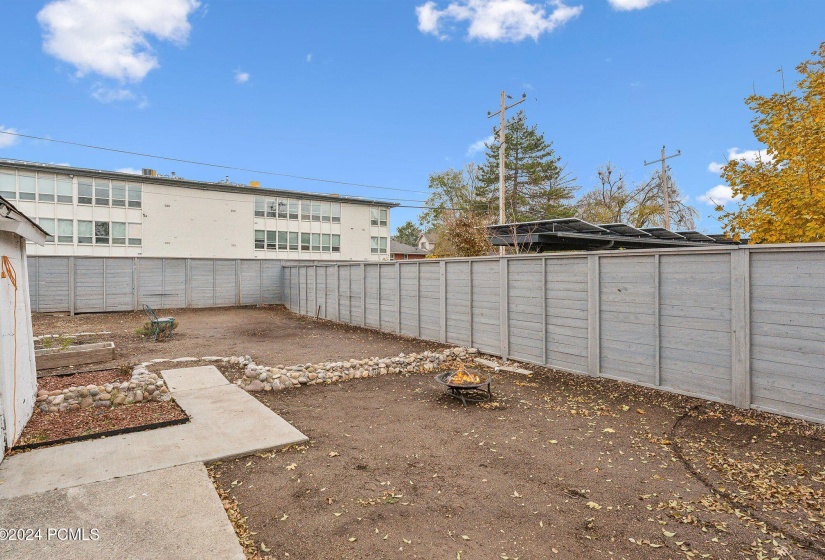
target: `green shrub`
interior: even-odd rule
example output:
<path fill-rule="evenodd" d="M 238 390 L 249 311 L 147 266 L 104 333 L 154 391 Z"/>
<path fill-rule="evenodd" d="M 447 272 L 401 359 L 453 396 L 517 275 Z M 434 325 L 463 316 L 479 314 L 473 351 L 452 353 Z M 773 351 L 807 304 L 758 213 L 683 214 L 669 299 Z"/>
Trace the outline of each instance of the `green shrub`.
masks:
<path fill-rule="evenodd" d="M 151 323 L 147 321 L 140 328 L 135 331 L 138 334 L 142 336 L 149 336 L 153 334 L 154 330 Z M 178 327 L 178 321 L 173 321 L 171 328 L 174 332 Z M 168 327 L 165 324 L 162 328 L 161 333 L 165 333 Z"/>

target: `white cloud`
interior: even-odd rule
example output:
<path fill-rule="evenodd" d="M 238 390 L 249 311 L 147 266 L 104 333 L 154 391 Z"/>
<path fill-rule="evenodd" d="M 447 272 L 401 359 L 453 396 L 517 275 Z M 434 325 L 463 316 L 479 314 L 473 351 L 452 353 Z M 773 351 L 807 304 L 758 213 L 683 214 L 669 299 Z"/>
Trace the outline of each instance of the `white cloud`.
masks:
<path fill-rule="evenodd" d="M 312 53 L 310 53 L 306 55 L 306 62 L 311 64 L 313 57 Z"/>
<path fill-rule="evenodd" d="M 766 151 L 760 150 L 748 150 L 740 151 L 736 146 L 728 150 L 728 161 L 733 160 L 741 160 L 754 165 L 760 158 L 762 161 L 769 162 L 773 160 L 772 155 Z M 708 167 L 708 171 L 718 174 L 721 173 L 722 169 L 727 163 L 711 162 Z"/>
<path fill-rule="evenodd" d="M 490 144 L 494 142 L 494 137 L 491 135 L 487 137 L 479 140 L 470 145 L 467 150 L 466 155 L 469 157 L 486 150 L 486 144 Z"/>
<path fill-rule="evenodd" d="M 733 195 L 731 187 L 724 185 L 717 185 L 698 197 L 698 200 L 704 202 L 709 205 L 714 206 L 719 205 L 724 206 L 732 202 L 742 200 L 741 195 Z"/>
<path fill-rule="evenodd" d="M 583 6 L 568 6 L 561 0 L 455 0 L 443 9 L 439 9 L 435 1 L 431 0 L 415 8 L 418 19 L 418 28 L 422 33 L 434 35 L 442 40 L 449 37 L 443 28 L 449 23 L 468 22 L 467 38 L 485 41 L 506 41 L 515 42 L 530 38 L 537 40 L 543 34 L 551 31 L 579 15 L 583 11 Z"/>
<path fill-rule="evenodd" d="M 130 90 L 122 88 L 109 88 L 99 84 L 96 84 L 92 89 L 92 97 L 103 103 L 108 103 L 131 100 L 135 99 L 135 94 Z"/>
<path fill-rule="evenodd" d="M 79 76 L 93 73 L 123 81 L 139 82 L 152 70 L 160 65 L 149 41 L 149 36 L 183 45 L 188 38 L 191 28 L 188 18 L 200 5 L 199 0 L 80 0 L 54 0 L 48 4 L 36 15 L 44 33 L 43 48 L 45 52 L 74 66 Z"/>
<path fill-rule="evenodd" d="M 19 139 L 18 137 L 11 134 L 0 134 L 0 148 L 4 148 L 9 147 L 17 143 Z M 18 131 L 13 128 L 8 128 L 0 125 L 0 131 L 12 133 L 16 133 Z"/>
<path fill-rule="evenodd" d="M 643 9 L 647 8 L 656 4 L 668 1 L 669 0 L 608 0 L 610 4 L 615 10 L 622 11 L 627 11 Z"/>
<path fill-rule="evenodd" d="M 115 170 L 116 172 L 140 175 L 142 174 L 142 170 L 137 169 L 130 167 L 123 167 L 125 168 L 120 168 Z"/>
<path fill-rule="evenodd" d="M 234 76 L 236 83 L 242 84 L 248 82 L 250 78 L 250 74 L 248 72 L 244 72 L 240 70 L 236 70 Z"/>

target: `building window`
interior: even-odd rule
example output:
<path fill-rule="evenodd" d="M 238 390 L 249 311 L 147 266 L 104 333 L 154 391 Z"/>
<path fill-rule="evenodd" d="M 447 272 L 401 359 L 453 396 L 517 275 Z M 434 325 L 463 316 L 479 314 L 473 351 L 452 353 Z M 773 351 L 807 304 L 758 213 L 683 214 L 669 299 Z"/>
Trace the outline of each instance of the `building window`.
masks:
<path fill-rule="evenodd" d="M 80 178 L 78 181 L 78 204 L 91 205 L 93 200 L 93 185 L 91 179 Z"/>
<path fill-rule="evenodd" d="M 266 231 L 266 249 L 271 250 L 277 250 L 277 231 Z"/>
<path fill-rule="evenodd" d="M 288 219 L 288 201 L 283 199 L 278 199 L 277 204 L 277 218 L 282 219 Z"/>
<path fill-rule="evenodd" d="M 388 210 L 385 208 L 370 208 L 371 222 L 371 226 L 388 226 Z"/>
<path fill-rule="evenodd" d="M 142 185 L 140 184 L 128 183 L 128 208 L 142 208 Z"/>
<path fill-rule="evenodd" d="M 109 222 L 95 221 L 94 224 L 94 230 L 95 244 L 110 244 L 110 226 Z"/>
<path fill-rule="evenodd" d="M 126 245 L 126 223 L 118 222 L 111 222 L 111 241 L 112 245 Z"/>
<path fill-rule="evenodd" d="M 266 216 L 272 218 L 277 218 L 277 199 L 268 199 L 266 202 Z"/>
<path fill-rule="evenodd" d="M 331 223 L 341 223 L 341 203 L 332 203 L 331 208 Z"/>
<path fill-rule="evenodd" d="M 304 199 L 301 203 L 301 221 L 311 221 L 311 202 Z"/>
<path fill-rule="evenodd" d="M 93 226 L 93 222 L 89 221 L 78 221 L 77 226 L 78 244 L 91 244 L 93 241 L 93 235 L 94 231 Z"/>
<path fill-rule="evenodd" d="M 57 196 L 57 202 L 62 203 L 73 203 L 73 186 L 71 177 L 65 176 L 57 176 L 56 184 Z"/>
<path fill-rule="evenodd" d="M 113 181 L 111 185 L 111 205 L 114 207 L 126 207 L 126 192 L 127 188 L 126 183 L 118 182 Z"/>
<path fill-rule="evenodd" d="M 16 199 L 17 195 L 16 182 L 16 175 L 13 171 L 12 173 L 0 171 L 0 196 L 6 199 Z"/>
<path fill-rule="evenodd" d="M 322 202 L 321 205 L 321 221 L 329 223 L 331 220 L 331 202 Z"/>
<path fill-rule="evenodd" d="M 289 245 L 288 250 L 291 251 L 298 251 L 299 247 L 299 236 L 298 232 L 290 232 L 288 237 L 289 241 Z"/>
<path fill-rule="evenodd" d="M 74 243 L 74 233 L 73 220 L 58 219 L 57 224 L 57 239 L 58 243 Z"/>
<path fill-rule="evenodd" d="M 291 220 L 298 220 L 299 216 L 298 212 L 298 208 L 299 202 L 296 200 L 289 200 L 288 203 L 289 210 L 289 214 L 288 218 Z"/>
<path fill-rule="evenodd" d="M 340 253 L 340 235 L 338 234 L 332 234 L 331 239 L 331 251 Z"/>
<path fill-rule="evenodd" d="M 261 198 L 255 198 L 254 203 L 254 215 L 257 217 L 265 217 L 265 199 Z"/>
<path fill-rule="evenodd" d="M 98 179 L 94 180 L 95 205 L 100 206 L 109 206 L 110 202 L 110 185 L 108 180 Z"/>
<path fill-rule="evenodd" d="M 42 229 L 46 231 L 48 235 L 45 242 L 54 242 L 55 238 L 55 220 L 52 218 L 39 218 L 38 223 Z"/>
<path fill-rule="evenodd" d="M 321 202 L 312 202 L 312 222 L 321 222 Z"/>
<path fill-rule="evenodd" d="M 51 174 L 45 174 L 37 173 L 37 187 L 38 201 L 45 202 L 54 202 L 55 198 L 55 176 Z"/>
<path fill-rule="evenodd" d="M 278 231 L 278 251 L 284 251 L 288 250 L 288 231 Z"/>
<path fill-rule="evenodd" d="M 36 180 L 34 174 L 25 174 L 21 172 L 18 176 L 19 200 L 35 200 L 35 188 Z"/>
<path fill-rule="evenodd" d="M 320 240 L 321 235 L 317 233 L 311 233 L 311 252 L 319 252 L 321 248 L 321 238 Z"/>
<path fill-rule="evenodd" d="M 265 230 L 255 230 L 255 249 L 265 249 Z"/>
<path fill-rule="evenodd" d="M 321 250 L 324 252 L 331 252 L 331 234 L 321 234 Z"/>
<path fill-rule="evenodd" d="M 309 233 L 301 233 L 301 251 L 310 251 L 310 237 L 311 237 Z"/>
<path fill-rule="evenodd" d="M 142 225 L 137 223 L 128 223 L 128 244 L 131 246 L 140 246 L 142 242 Z"/>
<path fill-rule="evenodd" d="M 387 237 L 371 237 L 371 253 L 376 254 L 387 254 Z"/>

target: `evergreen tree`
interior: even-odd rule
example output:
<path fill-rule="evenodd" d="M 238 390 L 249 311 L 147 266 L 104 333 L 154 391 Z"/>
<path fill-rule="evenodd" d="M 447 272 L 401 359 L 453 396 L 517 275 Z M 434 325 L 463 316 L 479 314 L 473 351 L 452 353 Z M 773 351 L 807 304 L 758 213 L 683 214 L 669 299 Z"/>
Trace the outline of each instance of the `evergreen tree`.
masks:
<path fill-rule="evenodd" d="M 423 231 L 417 227 L 412 221 L 408 221 L 397 228 L 396 235 L 392 237 L 396 241 L 408 245 L 415 246 Z"/>
<path fill-rule="evenodd" d="M 543 133 L 538 133 L 536 125 L 527 126 L 524 111 L 520 112 L 507 121 L 505 153 L 505 222 L 516 222 L 568 217 L 574 216 L 576 212 L 572 202 L 576 190 L 575 179 L 565 174 L 560 156 L 556 155 L 551 143 L 546 142 Z M 487 147 L 486 160 L 480 170 L 480 182 L 484 189 L 484 195 L 489 197 L 490 210 L 497 222 L 499 209 L 498 199 L 499 179 L 500 144 L 496 134 L 494 140 Z"/>

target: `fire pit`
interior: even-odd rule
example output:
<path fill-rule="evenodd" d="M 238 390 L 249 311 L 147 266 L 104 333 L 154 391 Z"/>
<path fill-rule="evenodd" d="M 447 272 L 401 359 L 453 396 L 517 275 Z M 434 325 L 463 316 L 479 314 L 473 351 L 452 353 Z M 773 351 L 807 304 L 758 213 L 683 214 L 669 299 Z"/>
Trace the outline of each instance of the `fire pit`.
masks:
<path fill-rule="evenodd" d="M 447 394 L 460 400 L 465 407 L 468 402 L 478 402 L 489 401 L 492 397 L 490 386 L 491 382 L 491 375 L 479 375 L 466 372 L 462 363 L 458 370 L 444 372 L 434 377 L 437 382 L 449 388 Z"/>

